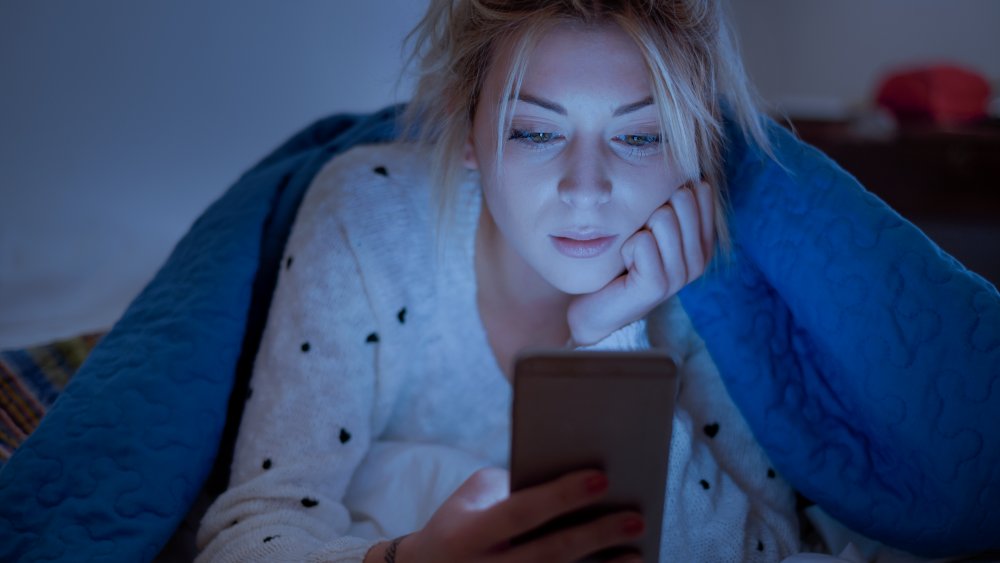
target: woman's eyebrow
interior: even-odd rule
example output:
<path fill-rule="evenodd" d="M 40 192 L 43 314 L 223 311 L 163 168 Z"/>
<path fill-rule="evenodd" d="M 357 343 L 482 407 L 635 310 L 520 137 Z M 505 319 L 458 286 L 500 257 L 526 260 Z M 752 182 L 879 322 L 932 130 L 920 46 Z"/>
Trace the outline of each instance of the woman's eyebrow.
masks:
<path fill-rule="evenodd" d="M 567 110 L 559 104 L 552 101 L 525 93 L 519 93 L 516 99 L 530 104 L 535 105 L 563 116 L 567 115 Z M 638 110 L 653 104 L 653 98 L 650 96 L 642 100 L 621 106 L 613 111 L 613 117 L 618 117 Z"/>
<path fill-rule="evenodd" d="M 535 105 L 564 116 L 567 115 L 567 110 L 559 104 L 548 100 L 523 93 L 519 93 L 517 99 L 524 102 Z"/>
<path fill-rule="evenodd" d="M 654 101 L 651 96 L 639 101 L 624 105 L 616 109 L 613 113 L 613 117 L 618 117 L 638 110 L 648 106 L 653 105 Z"/>

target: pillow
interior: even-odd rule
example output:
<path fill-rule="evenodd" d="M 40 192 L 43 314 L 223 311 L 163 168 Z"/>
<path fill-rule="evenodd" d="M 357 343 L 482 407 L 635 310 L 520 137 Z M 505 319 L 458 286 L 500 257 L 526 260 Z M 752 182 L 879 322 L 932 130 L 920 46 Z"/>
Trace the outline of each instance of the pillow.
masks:
<path fill-rule="evenodd" d="M 47 344 L 21 349 L 14 349 L 0 352 L 0 469 L 15 450 L 35 429 L 56 398 L 104 333 L 93 333 L 56 341 Z"/>

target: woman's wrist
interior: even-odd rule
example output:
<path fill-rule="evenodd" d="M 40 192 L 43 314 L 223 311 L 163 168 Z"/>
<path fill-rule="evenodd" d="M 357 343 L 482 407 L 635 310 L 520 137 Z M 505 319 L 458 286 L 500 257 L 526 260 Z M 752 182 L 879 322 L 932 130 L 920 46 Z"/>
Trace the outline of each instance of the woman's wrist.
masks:
<path fill-rule="evenodd" d="M 384 556 L 384 563 L 397 563 L 397 553 L 400 545 L 407 536 L 403 535 L 391 541 L 386 549 Z"/>
<path fill-rule="evenodd" d="M 388 541 L 382 541 L 372 545 L 365 554 L 363 559 L 363 563 L 382 563 L 384 560 L 384 554 L 390 542 Z"/>
<path fill-rule="evenodd" d="M 365 555 L 363 563 L 403 563 L 403 559 L 400 558 L 398 552 L 401 544 L 409 535 L 405 535 L 394 539 L 380 542 L 372 546 Z"/>

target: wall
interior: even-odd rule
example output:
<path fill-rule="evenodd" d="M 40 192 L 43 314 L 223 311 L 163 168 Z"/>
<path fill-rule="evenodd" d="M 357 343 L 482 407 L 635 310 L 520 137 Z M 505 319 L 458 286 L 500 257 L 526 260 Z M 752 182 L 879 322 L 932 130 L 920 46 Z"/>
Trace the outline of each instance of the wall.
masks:
<path fill-rule="evenodd" d="M 0 215 L 0 349 L 109 326 L 154 273 L 189 225 L 239 174 L 287 136 L 317 118 L 336 111 L 369 111 L 408 97 L 409 81 L 394 90 L 401 65 L 402 39 L 427 4 L 412 0 L 368 0 L 361 2 L 314 0 L 279 1 L 249 0 L 138 2 L 127 0 L 21 2 L 0 0 Z"/>
<path fill-rule="evenodd" d="M 988 0 L 733 0 L 732 5 L 743 47 L 746 66 L 763 97 L 781 109 L 797 114 L 838 117 L 872 99 L 880 77 L 890 70 L 930 61 L 952 61 L 982 73 L 1000 89 L 1000 1 Z"/>

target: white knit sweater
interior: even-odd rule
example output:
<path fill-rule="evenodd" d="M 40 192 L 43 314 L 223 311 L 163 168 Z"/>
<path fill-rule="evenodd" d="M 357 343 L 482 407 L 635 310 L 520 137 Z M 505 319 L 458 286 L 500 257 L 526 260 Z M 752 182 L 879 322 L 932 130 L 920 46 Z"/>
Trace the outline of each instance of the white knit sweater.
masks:
<path fill-rule="evenodd" d="M 411 145 L 361 146 L 333 159 L 317 176 L 305 196 L 291 233 L 254 371 L 231 470 L 230 488 L 209 509 L 198 532 L 199 561 L 359 561 L 376 541 L 418 530 L 445 498 L 475 470 L 486 465 L 507 467 L 512 390 L 492 354 L 477 308 L 473 242 L 481 201 L 474 177 L 462 188 L 444 252 L 437 257 L 427 155 Z M 680 365 L 681 384 L 672 437 L 662 539 L 663 561 L 776 561 L 798 549 L 798 531 L 792 490 L 774 471 L 723 386 L 715 366 L 677 299 L 671 299 L 645 319 L 611 335 L 599 347 L 630 349 L 652 346 L 667 350 Z"/>

